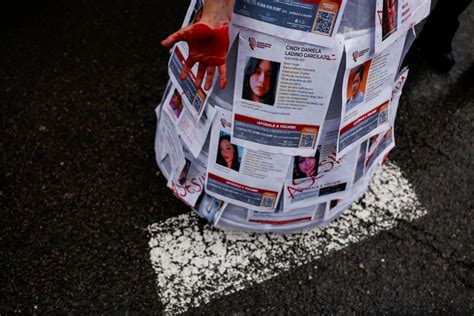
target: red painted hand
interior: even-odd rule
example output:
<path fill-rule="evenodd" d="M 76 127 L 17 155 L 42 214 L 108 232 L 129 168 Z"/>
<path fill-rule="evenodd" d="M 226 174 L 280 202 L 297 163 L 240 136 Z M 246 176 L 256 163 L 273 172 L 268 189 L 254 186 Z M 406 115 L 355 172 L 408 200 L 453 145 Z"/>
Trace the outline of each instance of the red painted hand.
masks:
<path fill-rule="evenodd" d="M 180 77 L 181 80 L 185 79 L 188 74 L 195 63 L 199 63 L 198 71 L 195 84 L 199 87 L 203 80 L 205 73 L 207 73 L 205 88 L 208 91 L 211 87 L 215 72 L 215 68 L 217 65 L 219 76 L 219 85 L 222 90 L 226 84 L 226 58 L 229 46 L 229 32 L 228 25 L 224 24 L 214 27 L 204 23 L 199 22 L 188 26 L 176 32 L 161 42 L 162 46 L 169 47 L 180 41 L 186 41 L 189 46 L 189 55 L 181 72 Z"/>

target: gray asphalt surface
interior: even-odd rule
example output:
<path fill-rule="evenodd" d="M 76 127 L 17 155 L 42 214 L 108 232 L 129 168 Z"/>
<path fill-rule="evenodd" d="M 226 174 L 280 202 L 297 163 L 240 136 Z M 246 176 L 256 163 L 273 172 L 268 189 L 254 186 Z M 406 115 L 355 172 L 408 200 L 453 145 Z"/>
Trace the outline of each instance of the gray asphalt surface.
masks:
<path fill-rule="evenodd" d="M 179 27 L 187 5 L 185 0 L 174 1 L 171 6 L 163 1 L 74 1 L 64 2 L 48 0 L 38 4 L 19 2 L 5 10 L 0 45 L 2 57 L 0 69 L 2 120 L 0 191 L 0 313 L 135 313 L 160 314 L 163 309 L 156 294 L 155 277 L 149 259 L 147 225 L 189 211 L 170 194 L 154 163 L 153 142 L 156 121 L 153 110 L 160 100 L 167 78 L 167 51 L 159 46 L 160 40 Z M 474 84 L 473 53 L 474 10 L 472 6 L 463 14 L 461 27 L 455 39 L 454 55 L 459 61 L 449 75 L 437 75 L 416 51 L 411 57 L 411 71 L 397 119 L 397 147 L 390 158 L 402 168 L 429 214 L 413 223 L 401 223 L 398 227 L 318 261 L 281 275 L 274 279 L 188 312 L 195 314 L 219 313 L 250 314 L 370 313 L 409 314 L 441 313 L 472 314 L 474 310 L 473 287 L 473 160 Z"/>

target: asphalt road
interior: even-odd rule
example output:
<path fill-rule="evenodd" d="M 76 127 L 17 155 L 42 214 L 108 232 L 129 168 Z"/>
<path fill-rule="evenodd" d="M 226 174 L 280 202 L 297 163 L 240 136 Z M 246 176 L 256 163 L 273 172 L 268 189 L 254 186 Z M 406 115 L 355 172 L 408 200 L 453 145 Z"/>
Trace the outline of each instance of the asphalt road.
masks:
<path fill-rule="evenodd" d="M 170 194 L 154 162 L 153 142 L 156 122 L 153 110 L 158 103 L 167 80 L 167 51 L 159 46 L 160 40 L 179 26 L 187 5 L 185 0 L 173 1 L 172 5 L 159 1 L 69 1 L 65 3 L 52 0 L 34 4 L 20 2 L 5 10 L 7 17 L 2 18 L 1 39 L 0 93 L 2 108 L 0 223 L 0 313 L 134 313 L 161 314 L 163 307 L 158 298 L 153 269 L 150 265 L 147 226 L 190 211 Z M 411 73 L 400 105 L 396 131 L 397 147 L 390 159 L 399 165 L 428 211 L 428 215 L 412 223 L 402 222 L 395 228 L 319 260 L 317 265 L 309 264 L 280 275 L 276 278 L 190 311 L 194 314 L 288 313 L 295 314 L 324 313 L 386 313 L 390 314 L 437 313 L 472 314 L 474 310 L 473 287 L 473 162 L 474 82 L 472 30 L 474 26 L 473 5 L 462 16 L 461 27 L 455 39 L 454 52 L 458 62 L 449 75 L 439 75 L 416 53 L 411 56 Z"/>

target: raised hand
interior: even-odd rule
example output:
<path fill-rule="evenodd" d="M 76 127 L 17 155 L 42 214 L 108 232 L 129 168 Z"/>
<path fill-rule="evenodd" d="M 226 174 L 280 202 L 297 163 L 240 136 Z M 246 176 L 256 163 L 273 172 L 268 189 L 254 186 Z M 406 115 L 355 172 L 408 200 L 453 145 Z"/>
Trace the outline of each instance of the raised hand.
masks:
<path fill-rule="evenodd" d="M 191 70 L 195 63 L 199 63 L 198 71 L 195 84 L 199 87 L 202 83 L 205 74 L 207 73 L 205 89 L 209 90 L 212 84 L 216 67 L 218 68 L 219 78 L 219 85 L 222 90 L 226 85 L 226 58 L 229 47 L 229 30 L 227 22 L 216 26 L 212 26 L 206 23 L 199 22 L 188 26 L 174 33 L 161 42 L 162 46 L 169 47 L 180 41 L 187 41 L 189 48 L 189 55 L 181 72 L 180 79 L 184 80 Z"/>

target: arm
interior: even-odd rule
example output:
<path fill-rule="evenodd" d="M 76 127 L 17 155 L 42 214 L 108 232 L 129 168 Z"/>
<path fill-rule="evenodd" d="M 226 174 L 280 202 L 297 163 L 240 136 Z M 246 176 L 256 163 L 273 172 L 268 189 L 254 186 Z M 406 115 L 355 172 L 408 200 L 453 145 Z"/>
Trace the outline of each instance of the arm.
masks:
<path fill-rule="evenodd" d="M 198 71 L 196 79 L 196 86 L 200 86 L 207 71 L 207 76 L 205 85 L 205 89 L 210 89 L 215 73 L 215 67 L 218 66 L 219 80 L 219 84 L 222 90 L 226 84 L 226 58 L 229 45 L 229 30 L 228 25 L 230 21 L 232 11 L 235 0 L 206 0 L 204 4 L 202 17 L 200 21 L 181 29 L 167 37 L 161 44 L 166 47 L 170 47 L 177 42 L 182 41 L 186 41 L 189 46 L 189 57 L 187 59 L 180 75 L 181 80 L 185 79 L 188 74 L 195 63 L 199 63 Z"/>

